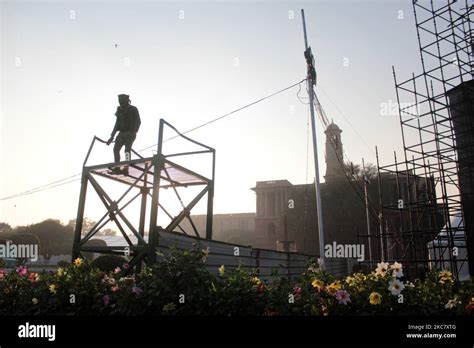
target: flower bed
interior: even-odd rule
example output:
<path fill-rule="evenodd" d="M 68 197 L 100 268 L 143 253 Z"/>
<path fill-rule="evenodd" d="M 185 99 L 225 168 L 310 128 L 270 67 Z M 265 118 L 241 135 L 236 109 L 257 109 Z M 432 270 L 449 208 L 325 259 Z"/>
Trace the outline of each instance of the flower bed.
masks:
<path fill-rule="evenodd" d="M 336 279 L 329 274 L 318 269 L 316 264 L 310 265 L 305 273 L 293 281 L 276 277 L 270 282 L 264 283 L 253 273 L 240 268 L 229 270 L 221 266 L 217 275 L 210 274 L 204 266 L 207 251 L 189 251 L 181 252 L 174 250 L 164 260 L 134 276 L 124 276 L 126 265 L 107 273 L 93 268 L 81 259 L 77 259 L 70 265 L 55 272 L 34 273 L 21 266 L 10 272 L 0 268 L 0 315 L 48 315 L 52 314 L 87 315 L 141 315 L 145 314 L 162 315 L 385 315 L 398 314 L 431 315 L 474 315 L 474 281 L 457 283 L 449 271 L 432 272 L 422 279 L 408 280 L 404 278 L 402 265 L 398 263 L 391 264 L 379 263 L 377 269 L 369 274 L 356 273 L 344 279 Z"/>

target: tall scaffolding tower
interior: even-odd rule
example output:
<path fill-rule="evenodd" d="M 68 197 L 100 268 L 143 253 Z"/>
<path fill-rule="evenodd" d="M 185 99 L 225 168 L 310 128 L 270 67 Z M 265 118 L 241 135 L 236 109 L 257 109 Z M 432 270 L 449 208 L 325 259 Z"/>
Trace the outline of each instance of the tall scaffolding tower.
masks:
<path fill-rule="evenodd" d="M 473 5 L 467 0 L 461 1 L 435 2 L 431 0 L 412 0 L 422 71 L 418 75 L 412 74 L 411 78 L 400 82 L 393 68 L 403 144 L 403 157 L 397 160 L 396 154 L 393 164 L 381 166 L 378 162 L 380 203 L 382 207 L 379 216 L 379 229 L 377 234 L 373 235 L 379 248 L 380 260 L 403 262 L 408 275 L 420 276 L 430 268 L 448 269 L 461 280 L 463 274 L 474 275 L 474 240 L 472 210 L 474 152 L 473 61 Z M 392 180 L 393 185 L 383 185 L 384 180 Z"/>

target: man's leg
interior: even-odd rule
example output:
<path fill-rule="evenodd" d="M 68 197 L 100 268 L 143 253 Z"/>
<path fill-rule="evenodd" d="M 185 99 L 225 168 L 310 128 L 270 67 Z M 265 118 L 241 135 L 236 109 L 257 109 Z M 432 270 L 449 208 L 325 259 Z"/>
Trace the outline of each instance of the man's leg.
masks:
<path fill-rule="evenodd" d="M 113 149 L 114 155 L 114 160 L 116 163 L 120 162 L 120 153 L 121 149 L 124 144 L 124 138 L 122 134 L 123 133 L 119 133 L 115 141 L 115 144 Z"/>
<path fill-rule="evenodd" d="M 114 162 L 116 163 L 120 162 L 120 153 L 121 149 L 124 144 L 124 139 L 123 134 L 119 133 L 115 141 L 115 144 L 113 149 L 114 157 Z M 109 167 L 111 175 L 112 174 L 122 174 L 120 166 L 111 166 L 112 167 Z"/>
<path fill-rule="evenodd" d="M 134 134 L 130 134 L 125 137 L 124 146 L 125 144 L 125 159 L 126 161 L 130 161 L 131 159 L 131 153 L 132 145 L 135 139 L 136 139 L 136 135 Z M 124 174 L 128 175 L 128 165 L 125 165 L 123 171 Z"/>

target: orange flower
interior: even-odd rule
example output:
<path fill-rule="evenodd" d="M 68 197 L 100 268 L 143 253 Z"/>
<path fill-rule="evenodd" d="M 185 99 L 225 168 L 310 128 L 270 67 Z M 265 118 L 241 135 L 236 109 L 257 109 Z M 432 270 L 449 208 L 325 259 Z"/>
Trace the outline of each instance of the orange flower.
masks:
<path fill-rule="evenodd" d="M 315 288 L 319 291 L 321 291 L 324 287 L 324 282 L 322 282 L 322 281 L 318 279 L 314 279 L 311 284 Z"/>
<path fill-rule="evenodd" d="M 331 283 L 327 288 L 328 293 L 332 295 L 335 295 L 337 291 L 341 289 L 341 283 L 338 281 L 334 281 L 336 282 Z"/>

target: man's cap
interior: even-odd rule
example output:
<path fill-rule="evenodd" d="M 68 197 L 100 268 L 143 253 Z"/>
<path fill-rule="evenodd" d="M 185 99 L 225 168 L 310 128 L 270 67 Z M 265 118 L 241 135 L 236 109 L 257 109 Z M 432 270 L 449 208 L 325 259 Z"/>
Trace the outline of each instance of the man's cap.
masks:
<path fill-rule="evenodd" d="M 117 96 L 121 99 L 129 99 L 130 96 L 125 94 L 120 94 Z"/>

